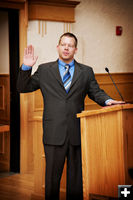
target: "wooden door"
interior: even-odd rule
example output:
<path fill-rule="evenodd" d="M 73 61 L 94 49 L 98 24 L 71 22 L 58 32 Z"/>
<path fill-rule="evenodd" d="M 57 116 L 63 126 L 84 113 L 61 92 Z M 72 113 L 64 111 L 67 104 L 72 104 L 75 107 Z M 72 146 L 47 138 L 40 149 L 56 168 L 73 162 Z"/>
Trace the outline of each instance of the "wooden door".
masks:
<path fill-rule="evenodd" d="M 9 171 L 10 165 L 10 133 L 9 128 L 10 130 L 9 121 L 9 112 L 10 106 L 9 101 L 10 103 L 9 90 L 9 75 L 6 75 L 0 74 L 0 171 Z"/>
<path fill-rule="evenodd" d="M 8 24 L 8 12 L 4 10 L 0 10 L 0 45 L 1 43 L 0 48 L 0 171 L 9 171 L 10 161 L 10 134 L 9 130 L 10 118 L 10 99 L 9 78 L 10 80 L 9 73 L 9 42 L 8 37 L 9 39 Z"/>
<path fill-rule="evenodd" d="M 19 116 L 19 112 L 20 108 L 19 103 L 19 95 L 16 89 L 16 84 L 17 76 L 19 68 L 19 11 L 11 9 L 1 9 L 0 12 L 0 45 L 1 43 L 0 50 L 0 122 L 1 126 L 0 137 L 0 171 L 8 171 L 19 172 L 20 154 L 19 156 L 20 147 L 19 143 L 20 143 Z M 5 130 L 5 125 L 9 125 L 7 127 Z"/>

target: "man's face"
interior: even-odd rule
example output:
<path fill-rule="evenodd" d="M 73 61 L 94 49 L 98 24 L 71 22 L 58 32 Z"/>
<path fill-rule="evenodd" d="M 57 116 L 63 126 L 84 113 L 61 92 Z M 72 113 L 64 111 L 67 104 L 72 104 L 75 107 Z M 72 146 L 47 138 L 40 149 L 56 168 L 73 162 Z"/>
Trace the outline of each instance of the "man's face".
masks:
<path fill-rule="evenodd" d="M 77 48 L 75 46 L 75 42 L 74 38 L 66 36 L 63 36 L 61 39 L 60 43 L 57 45 L 57 50 L 59 55 L 59 59 L 66 63 L 70 63 L 74 58 L 75 53 L 77 52 Z"/>

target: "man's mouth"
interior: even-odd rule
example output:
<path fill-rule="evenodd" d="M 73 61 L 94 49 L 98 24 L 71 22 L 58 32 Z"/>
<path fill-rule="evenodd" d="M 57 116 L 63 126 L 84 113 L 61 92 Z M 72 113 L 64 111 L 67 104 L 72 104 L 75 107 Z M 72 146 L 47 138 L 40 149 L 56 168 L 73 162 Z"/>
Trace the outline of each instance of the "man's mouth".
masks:
<path fill-rule="evenodd" d="M 62 53 L 66 56 L 70 54 L 68 52 L 64 52 Z"/>

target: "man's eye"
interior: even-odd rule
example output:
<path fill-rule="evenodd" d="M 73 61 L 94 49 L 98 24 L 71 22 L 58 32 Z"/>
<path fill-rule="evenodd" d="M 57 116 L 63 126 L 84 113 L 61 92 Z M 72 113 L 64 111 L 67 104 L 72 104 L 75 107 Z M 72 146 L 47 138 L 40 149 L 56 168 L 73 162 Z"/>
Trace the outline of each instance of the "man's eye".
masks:
<path fill-rule="evenodd" d="M 73 48 L 75 46 L 71 45 L 69 45 L 68 44 L 68 48 Z M 61 44 L 61 46 L 66 47 L 67 45 L 65 44 Z"/>
<path fill-rule="evenodd" d="M 71 45 L 68 45 L 69 48 L 73 48 L 75 46 Z"/>

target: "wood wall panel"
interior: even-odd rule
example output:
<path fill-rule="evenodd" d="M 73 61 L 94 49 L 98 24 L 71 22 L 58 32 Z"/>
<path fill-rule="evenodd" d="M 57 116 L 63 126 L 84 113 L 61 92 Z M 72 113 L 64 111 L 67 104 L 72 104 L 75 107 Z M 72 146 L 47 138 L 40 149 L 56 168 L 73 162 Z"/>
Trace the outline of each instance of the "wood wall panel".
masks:
<path fill-rule="evenodd" d="M 133 86 L 133 73 L 115 73 L 113 74 L 112 75 L 113 79 L 117 86 L 123 97 L 126 102 L 133 102 L 133 94 L 132 90 Z M 98 82 L 101 88 L 102 89 L 112 98 L 117 100 L 121 100 L 121 98 L 112 82 L 108 74 L 96 74 L 96 79 Z M 94 102 L 87 97 L 86 96 L 85 103 L 85 110 L 93 109 L 98 108 L 100 107 Z"/>
<path fill-rule="evenodd" d="M 9 75 L 1 74 L 0 75 L 0 123 L 3 124 L 9 124 L 10 118 L 10 95 L 9 80 L 10 82 L 9 78 Z"/>
<path fill-rule="evenodd" d="M 39 20 L 56 21 L 73 22 L 74 22 L 74 9 L 72 8 L 66 8 L 54 6 L 53 7 L 45 5 L 33 5 L 29 7 L 29 20 Z M 69 15 L 67 14 L 69 11 Z"/>
<path fill-rule="evenodd" d="M 0 98 L 1 96 L 0 101 L 0 110 L 4 110 L 5 108 L 5 102 L 4 104 L 5 100 L 5 87 L 2 85 L 0 85 Z"/>
<path fill-rule="evenodd" d="M 0 125 L 0 171 L 9 171 L 10 167 L 10 136 L 9 129 L 9 125 Z"/>
<path fill-rule="evenodd" d="M 3 154 L 4 152 L 4 132 L 1 132 L 0 135 L 0 154 Z"/>
<path fill-rule="evenodd" d="M 75 22 L 74 9 L 80 2 L 74 1 L 65 1 L 60 0 L 56 1 L 55 0 L 49 1 L 43 1 L 41 0 L 37 1 L 33 0 L 29 0 L 28 12 L 29 14 L 29 20 L 41 20 L 54 21 L 71 22 Z"/>

